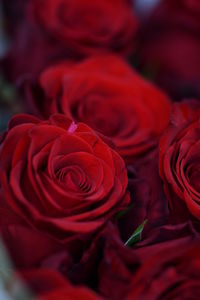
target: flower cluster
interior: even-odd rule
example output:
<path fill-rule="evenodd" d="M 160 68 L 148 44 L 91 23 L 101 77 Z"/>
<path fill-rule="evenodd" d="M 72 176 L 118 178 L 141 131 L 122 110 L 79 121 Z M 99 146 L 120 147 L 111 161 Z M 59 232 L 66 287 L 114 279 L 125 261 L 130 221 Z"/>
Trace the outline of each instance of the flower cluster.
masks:
<path fill-rule="evenodd" d="M 148 14 L 140 14 L 133 0 L 1 0 L 7 36 L 10 41 L 5 54 L 0 61 L 3 79 L 0 83 L 0 108 L 9 103 L 10 114 L 15 113 L 9 120 L 7 128 L 0 133 L 0 257 L 3 261 L 0 282 L 10 299 L 59 300 L 75 299 L 102 300 L 147 300 L 190 299 L 199 300 L 200 296 L 200 102 L 199 27 L 200 9 L 199 0 L 163 0 Z M 11 107 L 17 103 L 18 112 Z"/>

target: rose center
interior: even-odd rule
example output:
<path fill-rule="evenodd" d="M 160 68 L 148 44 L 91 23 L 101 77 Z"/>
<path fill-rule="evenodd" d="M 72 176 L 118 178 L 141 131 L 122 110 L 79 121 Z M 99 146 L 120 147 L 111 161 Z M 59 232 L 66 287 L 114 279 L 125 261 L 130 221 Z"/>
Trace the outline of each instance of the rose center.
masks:
<path fill-rule="evenodd" d="M 78 192 L 87 192 L 90 190 L 91 186 L 90 181 L 87 175 L 78 167 L 65 167 L 56 171 L 56 177 L 60 184 L 66 189 L 67 189 Z"/>

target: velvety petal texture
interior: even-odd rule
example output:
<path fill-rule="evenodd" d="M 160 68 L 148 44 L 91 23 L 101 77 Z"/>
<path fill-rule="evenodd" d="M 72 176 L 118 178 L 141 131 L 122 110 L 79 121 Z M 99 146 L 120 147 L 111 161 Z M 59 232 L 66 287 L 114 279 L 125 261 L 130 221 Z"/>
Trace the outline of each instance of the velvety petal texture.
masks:
<path fill-rule="evenodd" d="M 75 63 L 71 61 L 65 61 L 49 68 L 40 74 L 39 79 L 36 84 L 31 83 L 26 86 L 27 95 L 34 106 L 36 114 L 47 117 L 52 113 L 62 113 L 75 120 L 83 122 L 87 124 L 97 131 L 111 138 L 115 144 L 120 155 L 127 161 L 131 161 L 147 152 L 156 146 L 159 136 L 168 123 L 171 106 L 170 100 L 164 93 L 149 82 L 144 79 L 132 69 L 119 57 L 113 55 L 93 56 L 79 63 Z"/>
<path fill-rule="evenodd" d="M 168 223 L 169 215 L 168 201 L 163 189 L 163 184 L 161 179 L 159 175 L 159 168 L 158 149 L 154 150 L 156 151 L 152 151 L 147 155 L 139 159 L 133 163 L 127 165 L 128 175 L 128 190 L 130 191 L 131 201 L 130 205 L 123 216 L 120 217 L 118 223 L 121 234 L 121 236 L 125 242 L 137 228 L 141 224 L 146 220 L 147 220 L 142 233 L 142 238 L 146 238 L 149 234 L 152 229 Z"/>
<path fill-rule="evenodd" d="M 185 300 L 192 299 L 197 300 L 199 299 L 200 289 L 199 285 L 200 277 L 199 273 L 200 269 L 200 242 L 199 237 L 187 239 L 189 238 L 182 238 L 147 247 L 142 250 L 145 250 L 137 253 L 137 254 L 142 263 L 141 268 L 134 274 L 128 295 L 127 300 L 136 300 L 140 299 L 147 300 L 156 300 L 160 299 L 164 300 L 177 299 L 181 299 Z"/>
<path fill-rule="evenodd" d="M 47 269 L 40 268 L 42 269 L 31 269 L 27 271 L 19 273 L 20 278 L 24 284 L 25 287 L 28 288 L 32 295 L 31 299 L 36 300 L 77 300 L 82 299 L 95 300 L 99 300 L 103 299 L 92 291 L 83 286 L 73 286 L 63 277 L 58 272 Z"/>
<path fill-rule="evenodd" d="M 200 155 L 199 153 L 200 145 L 199 141 L 200 137 L 200 110 L 199 101 L 192 100 L 179 104 L 175 104 L 174 107 L 170 125 L 162 137 L 160 143 L 160 174 L 164 182 L 166 194 L 167 194 L 172 216 L 175 223 L 190 218 L 200 221 L 200 207 L 199 203 L 200 195 L 199 177 L 200 173 Z"/>
<path fill-rule="evenodd" d="M 200 100 L 200 0 L 0 0 L 0 300 L 200 300 Z"/>
<path fill-rule="evenodd" d="M 8 131 L 0 147 L 0 176 L 2 199 L 2 205 L 9 207 L 10 211 L 14 213 L 22 220 L 38 230 L 44 231 L 58 240 L 65 241 L 69 239 L 74 239 L 83 234 L 88 235 L 100 228 L 106 221 L 127 204 L 129 198 L 126 192 L 127 182 L 127 176 L 124 162 L 118 154 L 104 143 L 91 128 L 81 123 L 77 124 L 62 115 L 52 115 L 48 121 L 42 121 L 30 115 L 17 115 L 10 122 Z"/>
<path fill-rule="evenodd" d="M 87 55 L 92 53 L 110 50 L 121 52 L 126 52 L 132 48 L 135 34 L 138 28 L 138 22 L 131 6 L 127 1 L 121 0 L 112 0 L 108 1 L 104 0 L 93 0 L 95 1 L 85 0 L 35 0 L 30 2 L 28 13 L 33 22 L 45 32 L 48 35 L 56 40 L 69 49 L 78 53 Z"/>

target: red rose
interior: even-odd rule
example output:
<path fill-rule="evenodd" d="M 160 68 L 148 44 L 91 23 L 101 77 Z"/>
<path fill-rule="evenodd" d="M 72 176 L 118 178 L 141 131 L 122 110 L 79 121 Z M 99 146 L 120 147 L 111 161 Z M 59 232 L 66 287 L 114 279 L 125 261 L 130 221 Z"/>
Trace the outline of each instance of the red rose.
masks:
<path fill-rule="evenodd" d="M 89 235 L 98 229 L 128 202 L 128 197 L 126 193 L 127 177 L 125 166 L 121 157 L 99 138 L 96 133 L 84 124 L 76 124 L 63 115 L 54 115 L 47 121 L 41 121 L 33 116 L 25 115 L 17 115 L 10 122 L 7 134 L 0 147 L 0 167 L 1 201 L 0 205 L 1 211 L 1 223 L 8 225 L 25 223 L 39 231 L 47 233 L 58 241 L 65 241 L 77 239 L 82 235 Z M 12 221 L 9 223 L 9 214 Z"/>
<path fill-rule="evenodd" d="M 34 300 L 78 300 L 83 299 L 94 300 L 98 300 L 103 299 L 97 295 L 86 287 L 82 286 L 73 286 L 63 277 L 58 273 L 54 271 L 47 269 L 41 269 L 33 270 L 29 270 L 25 272 L 20 273 L 21 278 L 31 291 L 34 296 L 35 294 Z"/>
<path fill-rule="evenodd" d="M 138 264 L 138 260 L 134 255 L 131 248 L 124 246 L 124 242 L 122 241 L 116 224 L 109 222 L 89 241 L 91 242 L 82 246 L 78 242 L 71 251 L 69 245 L 58 245 L 46 235 L 41 232 L 35 231 L 27 227 L 13 225 L 5 227 L 3 234 L 3 240 L 8 250 L 13 263 L 17 269 L 25 271 L 35 268 L 53 270 L 60 273 L 74 284 L 86 285 L 91 288 L 106 296 L 110 299 L 115 298 L 119 299 L 125 292 L 130 283 L 132 276 L 132 272 Z M 40 288 L 47 286 L 40 280 L 41 283 Z M 116 289 L 110 289 L 111 285 Z"/>
<path fill-rule="evenodd" d="M 138 23 L 130 5 L 125 0 L 92 0 L 94 1 L 86 0 L 35 0 L 30 2 L 29 11 L 30 15 L 36 25 L 37 24 L 49 38 L 53 38 L 64 46 L 69 50 L 82 54 L 90 54 L 96 52 L 101 52 L 107 50 L 112 50 L 122 52 L 126 52 L 132 47 L 134 36 L 138 27 Z"/>
<path fill-rule="evenodd" d="M 200 155 L 200 146 L 199 142 L 200 136 L 200 108 L 199 103 L 191 100 L 189 101 L 191 102 L 174 105 L 174 111 L 173 111 L 171 123 L 162 137 L 160 143 L 160 174 L 164 182 L 166 194 L 167 194 L 172 215 L 175 222 L 193 217 L 196 219 L 200 220 L 200 207 L 199 203 L 200 195 L 200 186 L 199 182 L 200 178 L 200 171 L 199 167 Z"/>
<path fill-rule="evenodd" d="M 109 223 L 93 240 L 89 248 L 84 253 L 80 260 L 70 266 L 69 260 L 65 250 L 44 260 L 41 266 L 61 271 L 64 276 L 70 279 L 73 283 L 80 284 L 85 284 L 90 286 L 107 299 L 119 300 L 126 299 L 127 294 L 130 290 L 131 282 L 137 273 L 142 268 L 143 264 L 150 260 L 155 254 L 164 249 L 176 244 L 178 249 L 179 245 L 191 245 L 194 241 L 199 240 L 199 236 L 195 229 L 190 222 L 174 226 L 169 225 L 157 228 L 152 231 L 148 238 L 143 238 L 141 242 L 136 244 L 133 248 L 125 247 L 123 242 L 121 241 L 118 230 L 114 225 Z M 139 288 L 136 284 L 135 289 Z"/>
<path fill-rule="evenodd" d="M 200 68 L 199 58 L 200 48 L 200 42 L 199 35 L 200 27 L 199 23 L 200 13 L 200 0 L 189 1 L 191 0 L 166 0 L 164 1 L 160 1 L 160 4 L 150 18 L 144 25 L 141 34 L 140 32 L 141 42 L 138 52 L 143 66 L 153 72 L 156 82 L 172 94 L 175 98 L 180 99 L 183 97 L 200 97 L 200 82 L 199 78 Z"/>
<path fill-rule="evenodd" d="M 84 252 L 81 258 L 73 262 L 70 262 L 66 249 L 44 259 L 39 267 L 53 269 L 60 272 L 74 284 L 85 284 L 97 291 L 108 299 L 122 299 L 130 283 L 132 276 L 132 270 L 134 270 L 138 263 L 138 261 L 131 248 L 125 247 L 120 237 L 119 232 L 114 224 L 108 223 L 91 242 L 90 246 Z"/>
<path fill-rule="evenodd" d="M 162 291 L 163 285 L 159 285 L 159 275 L 161 278 L 165 271 L 165 263 L 176 267 L 174 261 L 179 259 L 181 256 L 183 251 L 196 243 L 200 244 L 200 237 L 193 226 L 189 223 L 180 224 L 176 226 L 163 226 L 153 230 L 147 239 L 145 239 L 138 243 L 132 248 L 124 247 L 120 240 L 117 239 L 117 234 L 111 236 L 115 238 L 107 238 L 107 241 L 104 246 L 104 254 L 98 269 L 99 279 L 98 291 L 107 299 L 117 300 L 126 299 L 134 300 L 143 299 L 141 295 L 145 295 L 144 300 L 154 299 L 157 300 L 163 298 L 150 298 L 151 293 L 151 285 L 154 281 L 158 280 L 155 285 L 157 287 L 155 291 Z M 187 275 L 187 268 L 190 268 L 190 263 L 193 259 L 189 256 L 186 265 L 186 270 L 183 270 L 184 274 L 189 281 L 190 278 L 188 273 Z M 193 274 L 191 277 L 191 282 L 194 277 L 197 270 L 194 267 Z M 160 280 L 165 282 L 164 277 Z M 183 263 L 186 256 L 187 254 L 183 258 Z M 178 275 L 175 279 L 179 280 Z M 152 285 L 152 293 L 154 292 L 153 287 Z M 173 256 L 174 254 L 175 260 L 173 260 Z M 193 267 L 191 263 L 191 270 Z M 157 275 L 159 272 L 158 278 L 157 280 Z M 169 283 L 169 290 L 170 288 L 170 282 Z M 170 299 L 174 299 L 173 297 L 169 298 Z"/>
<path fill-rule="evenodd" d="M 170 112 L 170 102 L 168 97 L 150 83 L 146 81 L 135 72 L 122 60 L 118 56 L 107 55 L 105 56 L 98 56 L 90 58 L 80 63 L 75 63 L 67 61 L 54 66 L 41 73 L 37 85 L 31 90 L 31 99 L 37 108 L 37 112 L 47 118 L 51 113 L 60 112 L 76 120 L 82 121 L 90 126 L 94 129 L 110 137 L 116 145 L 120 154 L 126 161 L 130 161 L 135 158 L 147 152 L 157 144 L 157 139 L 167 124 Z"/>
<path fill-rule="evenodd" d="M 141 254 L 138 250 L 137 254 L 142 264 L 133 277 L 128 297 L 123 299 L 130 300 L 136 300 L 140 299 L 147 300 L 156 300 L 160 299 L 164 300 L 175 299 L 184 299 L 182 300 L 190 299 L 199 300 L 200 288 L 199 284 L 200 280 L 200 243 L 199 239 L 190 240 L 186 239 L 179 239 L 172 241 L 147 247 L 141 250 Z"/>

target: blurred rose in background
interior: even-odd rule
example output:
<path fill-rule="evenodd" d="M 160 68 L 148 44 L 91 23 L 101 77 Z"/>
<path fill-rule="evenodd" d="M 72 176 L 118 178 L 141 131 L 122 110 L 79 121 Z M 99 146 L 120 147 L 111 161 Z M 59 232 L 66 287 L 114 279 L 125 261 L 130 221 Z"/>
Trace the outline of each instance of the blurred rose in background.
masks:
<path fill-rule="evenodd" d="M 138 59 L 140 67 L 144 68 L 147 72 L 151 74 L 157 84 L 163 88 L 172 96 L 174 100 L 180 100 L 187 97 L 200 97 L 200 55 L 200 40 L 199 36 L 200 24 L 200 0 L 189 1 L 191 0 L 166 0 L 160 2 L 151 12 L 151 13 L 143 22 L 139 36 Z"/>

